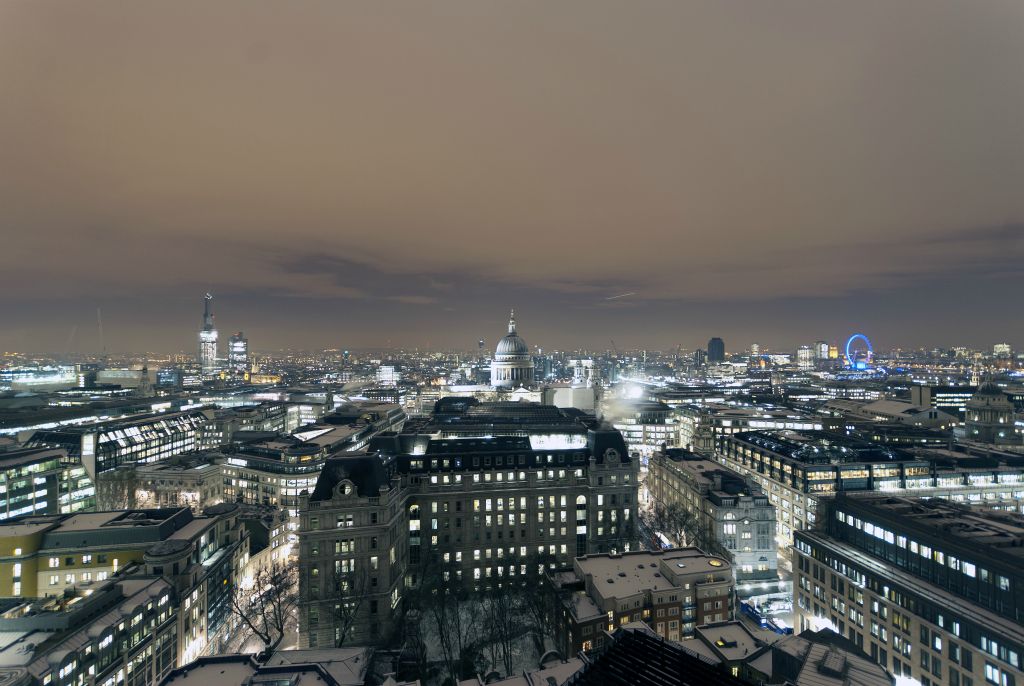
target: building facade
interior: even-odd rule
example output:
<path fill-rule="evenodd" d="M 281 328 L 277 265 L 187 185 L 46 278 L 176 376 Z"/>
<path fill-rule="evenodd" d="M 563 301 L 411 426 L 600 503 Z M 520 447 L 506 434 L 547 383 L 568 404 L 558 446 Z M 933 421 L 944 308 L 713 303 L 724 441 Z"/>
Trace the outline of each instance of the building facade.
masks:
<path fill-rule="evenodd" d="M 1024 679 L 1021 662 L 1024 651 L 1024 577 L 1021 572 L 1024 555 L 1024 529 L 1018 516 L 936 500 L 876 495 L 840 495 L 822 505 L 820 527 L 797 533 L 794 551 L 794 590 L 798 629 L 830 627 L 851 640 L 898 677 L 913 679 L 924 685 L 945 684 L 964 686 L 979 684 L 1013 685 Z"/>
<path fill-rule="evenodd" d="M 228 357 L 228 365 L 232 375 L 237 376 L 243 376 L 249 372 L 249 364 L 248 339 L 244 336 L 243 332 L 237 332 L 231 336 L 229 340 Z"/>
<path fill-rule="evenodd" d="M 715 461 L 757 482 L 776 508 L 778 544 L 783 555 L 793 545 L 793 532 L 814 527 L 819 501 L 841 492 L 874 491 L 909 494 L 1018 510 L 1024 502 L 1024 467 L 1012 461 L 992 460 L 986 456 L 925 450 L 912 451 L 828 432 L 780 432 L 752 431 L 719 438 Z"/>
<path fill-rule="evenodd" d="M 393 631 L 402 611 L 400 604 L 405 590 L 418 584 L 420 565 L 437 562 L 471 589 L 483 590 L 523 579 L 528 561 L 540 558 L 567 568 L 575 557 L 593 553 L 628 550 L 636 545 L 635 529 L 638 462 L 629 456 L 620 433 L 584 415 L 557 408 L 523 403 L 481 404 L 466 398 L 447 398 L 439 402 L 432 418 L 408 425 L 402 433 L 378 436 L 366 454 L 343 456 L 329 460 L 312 492 L 300 499 L 300 645 L 320 645 L 335 640 L 330 614 L 337 611 L 334 590 L 355 574 L 357 583 L 369 578 L 376 606 L 364 603 L 352 637 L 372 641 Z"/>
<path fill-rule="evenodd" d="M 734 579 L 729 563 L 722 558 L 707 555 L 695 547 L 654 552 L 638 551 L 617 554 L 584 555 L 573 560 L 572 572 L 555 575 L 550 581 L 560 589 L 561 605 L 556 609 L 561 639 L 560 650 L 566 655 L 602 648 L 603 634 L 634 622 L 644 622 L 661 637 L 670 641 L 678 641 L 693 636 L 696 627 L 712 623 L 732 620 L 734 612 Z"/>
<path fill-rule="evenodd" d="M 656 507 L 680 506 L 693 518 L 696 530 L 715 540 L 731 557 L 738 582 L 777 579 L 778 555 L 775 508 L 758 485 L 712 461 L 682 450 L 668 450 L 654 454 L 648 464 L 648 475 L 645 482 Z"/>

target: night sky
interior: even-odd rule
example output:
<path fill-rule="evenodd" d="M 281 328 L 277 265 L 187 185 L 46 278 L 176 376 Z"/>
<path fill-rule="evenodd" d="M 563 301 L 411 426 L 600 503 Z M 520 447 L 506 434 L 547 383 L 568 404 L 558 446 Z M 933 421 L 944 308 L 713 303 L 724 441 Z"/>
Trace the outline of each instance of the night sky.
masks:
<path fill-rule="evenodd" d="M 695 347 L 720 334 L 731 351 L 755 342 L 779 348 L 865 331 L 878 348 L 927 345 L 1024 345 L 1024 7 L 1022 0 L 665 1 L 347 2 L 4 0 L 0 4 L 0 350 L 96 351 L 96 309 L 102 308 L 108 350 L 194 351 L 204 291 L 213 291 L 221 337 L 243 328 L 255 349 L 388 346 L 473 347 L 480 336 L 493 345 L 514 306 L 526 341 L 547 348 Z"/>

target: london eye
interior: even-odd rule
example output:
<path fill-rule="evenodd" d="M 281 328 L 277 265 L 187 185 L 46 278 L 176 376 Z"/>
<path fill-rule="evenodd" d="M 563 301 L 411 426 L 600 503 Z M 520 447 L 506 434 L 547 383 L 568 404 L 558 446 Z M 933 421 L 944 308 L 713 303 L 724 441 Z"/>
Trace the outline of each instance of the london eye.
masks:
<path fill-rule="evenodd" d="M 864 334 L 856 333 L 849 337 L 845 346 L 845 359 L 848 368 L 862 370 L 868 368 L 872 360 L 873 354 L 873 349 L 869 340 Z"/>

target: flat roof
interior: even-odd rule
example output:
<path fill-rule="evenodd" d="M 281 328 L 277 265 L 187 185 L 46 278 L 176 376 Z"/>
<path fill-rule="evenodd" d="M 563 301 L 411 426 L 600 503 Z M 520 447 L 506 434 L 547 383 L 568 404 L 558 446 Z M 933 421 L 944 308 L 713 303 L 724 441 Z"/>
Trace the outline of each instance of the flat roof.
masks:
<path fill-rule="evenodd" d="M 649 590 L 656 591 L 680 588 L 675 582 L 677 576 L 730 571 L 730 564 L 721 558 L 707 555 L 696 548 L 682 548 L 663 552 L 649 551 L 630 552 L 619 555 L 592 555 L 576 558 L 575 563 L 582 574 L 593 578 L 593 591 L 603 598 L 626 598 Z"/>

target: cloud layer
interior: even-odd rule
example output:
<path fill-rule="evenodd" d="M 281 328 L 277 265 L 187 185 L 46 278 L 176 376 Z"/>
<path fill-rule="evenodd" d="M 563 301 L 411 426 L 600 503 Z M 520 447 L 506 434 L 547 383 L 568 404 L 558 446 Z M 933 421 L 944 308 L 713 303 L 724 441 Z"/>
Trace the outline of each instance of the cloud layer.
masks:
<path fill-rule="evenodd" d="M 151 327 L 121 332 L 125 346 L 189 348 L 192 301 L 209 288 L 233 300 L 240 328 L 261 329 L 268 347 L 349 341 L 362 346 L 400 338 L 409 344 L 462 345 L 511 304 L 535 316 L 538 336 L 552 345 L 603 345 L 609 327 L 636 344 L 698 343 L 713 331 L 789 344 L 826 334 L 857 310 L 894 344 L 918 344 L 950 330 L 978 345 L 1000 337 L 1024 343 L 1020 317 L 1007 317 L 1019 290 L 1024 226 L 1024 4 L 1014 0 L 979 3 L 892 2 L 514 2 L 352 3 L 243 0 L 152 2 L 11 0 L 0 4 L 0 247 L 0 347 L 60 347 L 76 314 L 105 301 L 136 320 L 153 313 Z M 294 315 L 330 307 L 348 312 L 348 325 L 296 321 L 266 304 L 278 302 Z M 951 326 L 949 306 L 970 294 L 973 331 Z M 635 291 L 619 303 L 604 298 Z"/>

